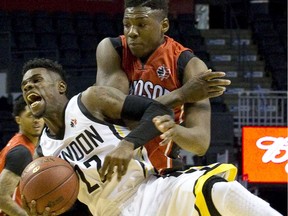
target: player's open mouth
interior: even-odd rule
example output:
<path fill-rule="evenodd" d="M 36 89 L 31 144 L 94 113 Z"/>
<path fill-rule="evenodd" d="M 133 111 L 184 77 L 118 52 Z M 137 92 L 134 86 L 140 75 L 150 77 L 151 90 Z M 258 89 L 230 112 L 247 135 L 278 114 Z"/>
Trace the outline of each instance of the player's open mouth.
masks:
<path fill-rule="evenodd" d="M 35 93 L 32 93 L 28 95 L 27 98 L 29 104 L 32 108 L 38 105 L 42 99 L 39 95 Z"/>

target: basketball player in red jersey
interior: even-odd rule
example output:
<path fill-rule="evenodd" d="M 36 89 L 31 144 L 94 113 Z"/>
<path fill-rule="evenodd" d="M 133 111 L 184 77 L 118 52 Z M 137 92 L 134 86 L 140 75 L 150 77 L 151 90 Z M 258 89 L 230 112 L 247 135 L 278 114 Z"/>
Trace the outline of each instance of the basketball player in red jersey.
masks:
<path fill-rule="evenodd" d="M 40 134 L 42 130 L 44 123 L 43 119 L 39 119 L 34 117 L 33 116 L 22 96 L 15 101 L 13 111 L 13 115 L 15 116 L 15 120 L 19 127 L 19 132 L 14 135 L 8 143 L 2 150 L 0 154 L 0 215 L 26 216 L 28 215 L 25 210 L 20 207 L 21 203 L 21 199 L 20 195 L 19 190 L 15 190 L 19 182 L 21 174 L 24 169 L 26 165 L 32 161 L 32 156 Z"/>
<path fill-rule="evenodd" d="M 145 145 L 150 160 L 155 167 L 160 173 L 164 173 L 174 168 L 181 169 L 182 165 L 181 161 L 178 155 L 179 147 L 200 156 L 204 155 L 209 147 L 210 141 L 210 118 L 211 112 L 209 100 L 208 98 L 222 95 L 225 90 L 225 86 L 229 85 L 231 81 L 220 78 L 226 75 L 222 72 L 213 72 L 209 71 L 205 63 L 193 54 L 193 51 L 183 46 L 164 34 L 169 30 L 168 9 L 168 2 L 164 0 L 145 1 L 147 0 L 126 0 L 123 22 L 124 28 L 124 35 L 116 38 L 106 38 L 99 43 L 96 53 L 97 67 L 97 74 L 96 85 L 108 85 L 119 89 L 126 94 L 139 95 L 155 99 L 175 109 L 175 120 L 178 124 L 176 128 L 177 136 L 174 136 L 172 141 L 166 143 L 166 145 L 160 145 L 162 140 L 158 137 Z"/>

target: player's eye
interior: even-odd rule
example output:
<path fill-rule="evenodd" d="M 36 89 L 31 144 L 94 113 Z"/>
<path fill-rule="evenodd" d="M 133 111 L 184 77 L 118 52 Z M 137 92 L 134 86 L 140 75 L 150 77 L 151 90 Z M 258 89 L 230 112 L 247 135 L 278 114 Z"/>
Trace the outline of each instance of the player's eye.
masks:
<path fill-rule="evenodd" d="M 144 27 L 147 25 L 144 23 L 139 23 L 138 26 L 139 27 L 143 28 Z"/>
<path fill-rule="evenodd" d="M 34 81 L 32 82 L 36 83 L 41 82 L 42 79 L 39 77 L 36 78 L 32 80 Z"/>

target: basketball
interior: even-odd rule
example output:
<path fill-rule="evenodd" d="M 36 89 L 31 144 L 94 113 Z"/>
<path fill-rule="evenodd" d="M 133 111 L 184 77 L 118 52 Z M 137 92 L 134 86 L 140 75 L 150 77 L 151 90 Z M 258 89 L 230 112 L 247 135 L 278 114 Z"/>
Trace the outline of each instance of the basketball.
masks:
<path fill-rule="evenodd" d="M 21 194 L 25 196 L 27 204 L 34 200 L 37 202 L 37 212 L 41 215 L 46 207 L 50 207 L 51 211 L 59 215 L 65 212 L 71 208 L 75 201 L 76 201 L 79 189 L 79 181 L 77 176 L 72 167 L 69 163 L 64 160 L 57 157 L 49 156 L 41 157 L 34 160 L 25 168 L 21 176 L 19 188 Z"/>

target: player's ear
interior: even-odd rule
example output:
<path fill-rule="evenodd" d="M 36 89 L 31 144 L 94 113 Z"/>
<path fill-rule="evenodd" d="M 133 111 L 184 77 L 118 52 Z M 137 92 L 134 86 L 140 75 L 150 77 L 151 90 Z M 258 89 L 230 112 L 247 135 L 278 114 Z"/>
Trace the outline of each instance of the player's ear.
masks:
<path fill-rule="evenodd" d="M 20 125 L 21 121 L 21 120 L 19 116 L 15 116 L 15 120 L 18 125 Z"/>
<path fill-rule="evenodd" d="M 60 94 L 65 94 L 67 90 L 67 85 L 62 79 L 60 82 L 59 80 L 58 87 Z"/>
<path fill-rule="evenodd" d="M 162 30 L 161 30 L 163 34 L 167 32 L 169 29 L 169 22 L 168 18 L 164 18 L 161 22 L 162 28 Z"/>

